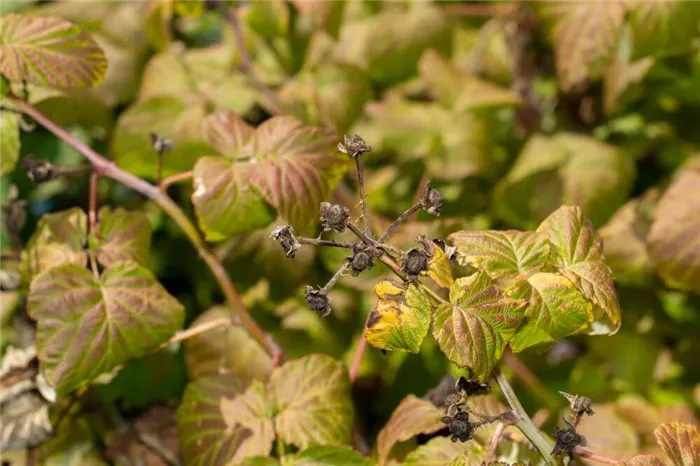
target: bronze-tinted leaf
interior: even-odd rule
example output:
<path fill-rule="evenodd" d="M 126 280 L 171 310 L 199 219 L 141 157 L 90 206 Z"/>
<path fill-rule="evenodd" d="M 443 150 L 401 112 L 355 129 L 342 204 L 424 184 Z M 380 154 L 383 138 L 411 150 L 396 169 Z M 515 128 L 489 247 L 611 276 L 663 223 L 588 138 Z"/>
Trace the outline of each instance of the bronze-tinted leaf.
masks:
<path fill-rule="evenodd" d="M 463 230 L 451 234 L 449 238 L 457 248 L 457 259 L 461 265 L 471 265 L 485 271 L 493 278 L 522 275 L 537 271 L 544 267 L 549 256 L 550 246 L 547 236 L 543 233 L 533 232 L 523 232 L 515 230 L 500 231 L 492 230 L 473 231 Z"/>
<path fill-rule="evenodd" d="M 236 425 L 228 416 L 238 416 L 230 411 L 231 404 L 238 396 L 242 396 L 251 383 L 232 374 L 217 374 L 203 377 L 188 385 L 177 413 L 177 423 L 185 464 L 192 465 L 230 464 L 251 456 L 268 455 L 272 446 L 273 437 L 269 437 L 269 428 L 272 423 L 268 420 L 269 425 L 252 410 L 246 409 L 248 420 L 264 428 L 258 431 L 257 437 L 252 429 L 241 424 Z M 252 405 L 257 406 L 252 401 L 261 395 L 252 390 L 249 397 Z M 239 405 L 243 405 L 244 400 L 238 400 Z"/>
<path fill-rule="evenodd" d="M 697 195 L 700 185 L 700 159 L 695 159 L 677 175 L 672 184 L 662 196 L 655 211 L 648 239 L 649 253 L 658 268 L 659 275 L 668 286 L 683 290 L 700 291 L 700 199 Z"/>
<path fill-rule="evenodd" d="M 620 463 L 621 466 L 664 466 L 664 463 L 653 455 L 641 454 L 643 455 L 636 455 L 623 462 Z"/>
<path fill-rule="evenodd" d="M 341 444 L 350 442 L 354 414 L 347 371 L 343 364 L 326 355 L 315 354 L 287 363 L 274 371 L 268 384 L 270 399 L 277 414 L 274 420 L 276 433 L 286 443 L 302 448 L 315 444 Z"/>
<path fill-rule="evenodd" d="M 495 285 L 484 271 L 479 271 L 471 276 L 457 279 L 450 290 L 450 303 L 443 305 L 436 309 L 433 322 L 433 334 L 443 352 L 453 363 L 460 367 L 471 367 L 480 380 L 485 380 L 499 360 L 506 345 L 523 319 L 526 306 L 525 301 L 507 297 L 500 288 Z"/>
<path fill-rule="evenodd" d="M 697 426 L 678 422 L 674 422 L 669 424 L 661 424 L 654 432 L 657 441 L 671 460 L 673 466 L 696 466 L 700 465 L 700 433 Z"/>
<path fill-rule="evenodd" d="M 107 68 L 107 63 L 103 52 L 89 34 L 77 26 L 59 17 L 40 17 L 17 14 L 9 14 L 0 18 L 0 72 L 12 81 L 18 82 L 23 81 L 66 89 L 78 89 L 93 86 L 100 83 L 104 78 Z"/>
<path fill-rule="evenodd" d="M 409 394 L 397 407 L 378 436 L 377 441 L 378 458 L 380 466 L 386 464 L 394 444 L 408 440 L 421 433 L 432 433 L 446 426 L 442 421 L 445 411 L 436 407 L 429 401 L 419 398 Z"/>
<path fill-rule="evenodd" d="M 617 414 L 613 403 L 603 405 L 593 405 L 595 416 L 584 416 L 581 420 L 576 432 L 586 437 L 588 444 L 595 448 L 596 453 L 611 457 L 623 458 L 637 452 L 639 448 L 639 439 L 631 425 Z"/>
<path fill-rule="evenodd" d="M 407 455 L 401 463 L 405 466 L 444 466 L 452 461 L 465 455 L 470 455 L 476 458 L 479 453 L 484 453 L 482 447 L 473 440 L 464 443 L 460 442 L 453 442 L 447 437 L 439 436 L 430 440 L 425 444 L 418 447 Z M 477 460 L 481 461 L 480 455 Z"/>
<path fill-rule="evenodd" d="M 130 259 L 144 266 L 148 266 L 151 238 L 151 226 L 147 217 L 142 211 L 127 211 L 120 207 L 114 210 L 107 207 L 102 207 L 98 214 L 99 222 L 95 234 L 93 234 L 91 247 L 96 251 L 96 258 L 101 265 L 108 267 L 118 262 Z"/>
<path fill-rule="evenodd" d="M 191 323 L 191 328 L 219 320 L 230 320 L 229 325 L 218 327 L 186 340 L 184 355 L 190 379 L 195 380 L 203 376 L 218 373 L 229 372 L 240 378 L 249 379 L 267 380 L 272 370 L 272 363 L 271 359 L 260 345 L 250 337 L 246 330 L 237 325 L 233 325 L 233 312 L 225 306 L 216 306 L 206 311 Z"/>
<path fill-rule="evenodd" d="M 43 374 L 59 394 L 66 394 L 130 359 L 141 357 L 156 349 L 183 325 L 184 317 L 183 306 L 165 290 L 146 269 L 132 261 L 123 261 L 108 267 L 98 279 L 82 266 L 67 264 L 52 268 L 36 276 L 31 283 L 28 299 L 28 314 L 37 321 L 37 350 Z"/>

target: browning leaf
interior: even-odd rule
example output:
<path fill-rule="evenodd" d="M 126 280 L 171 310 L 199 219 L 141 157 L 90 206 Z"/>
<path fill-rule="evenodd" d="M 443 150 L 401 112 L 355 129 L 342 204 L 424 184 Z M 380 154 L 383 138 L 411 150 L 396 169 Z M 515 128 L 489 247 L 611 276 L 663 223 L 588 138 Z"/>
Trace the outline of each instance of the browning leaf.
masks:
<path fill-rule="evenodd" d="M 433 334 L 444 354 L 459 367 L 471 367 L 479 380 L 485 380 L 501 356 L 505 346 L 512 337 L 524 316 L 526 305 L 525 301 L 507 297 L 491 280 L 485 272 L 480 271 L 470 276 L 461 278 L 455 281 L 450 291 L 450 303 L 438 307 L 435 312 L 433 324 Z"/>
<path fill-rule="evenodd" d="M 674 422 L 669 424 L 661 424 L 654 432 L 657 441 L 671 460 L 675 466 L 698 466 L 700 463 L 700 433 L 697 426 L 678 422 Z"/>
<path fill-rule="evenodd" d="M 466 442 L 452 442 L 448 437 L 438 436 L 430 440 L 425 444 L 420 446 L 408 454 L 403 460 L 402 465 L 407 466 L 443 466 L 460 457 L 467 455 L 478 458 L 479 464 L 481 460 L 480 453 L 485 453 L 482 447 L 473 440 Z"/>
<path fill-rule="evenodd" d="M 55 388 L 58 394 L 67 394 L 105 372 L 109 371 L 131 359 L 143 356 L 156 349 L 183 325 L 184 311 L 182 305 L 159 284 L 149 271 L 132 261 L 122 261 L 110 266 L 96 279 L 89 270 L 77 265 L 67 264 L 52 268 L 36 276 L 30 286 L 27 312 L 37 323 L 37 351 L 43 373 L 48 383 Z"/>
<path fill-rule="evenodd" d="M 444 428 L 442 420 L 445 411 L 436 407 L 429 401 L 419 398 L 409 394 L 397 407 L 388 421 L 377 437 L 378 462 L 380 466 L 386 464 L 394 444 L 408 440 L 421 433 L 429 434 Z"/>

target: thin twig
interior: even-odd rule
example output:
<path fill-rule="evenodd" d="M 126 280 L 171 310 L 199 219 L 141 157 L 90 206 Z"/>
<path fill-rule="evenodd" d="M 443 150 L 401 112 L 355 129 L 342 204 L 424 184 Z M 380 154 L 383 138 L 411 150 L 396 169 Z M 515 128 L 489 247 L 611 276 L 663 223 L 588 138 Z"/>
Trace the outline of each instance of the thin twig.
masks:
<path fill-rule="evenodd" d="M 346 261 L 336 272 L 327 283 L 322 289 L 321 287 L 321 292 L 326 294 L 332 289 L 343 274 L 345 274 L 350 267 L 350 263 Z"/>
<path fill-rule="evenodd" d="M 364 182 L 364 173 L 362 161 L 362 154 L 361 152 L 355 155 L 357 177 L 361 208 L 364 232 L 369 238 L 373 237 L 370 226 L 370 218 L 368 215 L 366 203 L 366 198 Z"/>
<path fill-rule="evenodd" d="M 193 178 L 193 173 L 194 172 L 190 171 L 185 172 L 170 176 L 163 179 L 159 186 L 159 189 L 164 192 L 173 184 Z"/>
<path fill-rule="evenodd" d="M 90 179 L 89 188 L 89 196 L 88 219 L 89 223 L 88 228 L 89 233 L 94 233 L 95 231 L 97 219 L 97 208 L 98 186 L 99 174 L 96 169 L 91 175 Z"/>
<path fill-rule="evenodd" d="M 379 237 L 378 242 L 383 243 L 400 224 L 407 218 L 411 215 L 420 210 L 423 206 L 422 201 L 419 201 L 404 212 L 392 222 L 384 233 Z"/>
<path fill-rule="evenodd" d="M 157 436 L 144 432 L 140 432 L 134 428 L 137 438 L 142 444 L 155 453 L 166 463 L 171 466 L 181 466 L 181 462 L 177 456 L 173 452 L 169 451 L 165 445 L 160 440 Z"/>
<path fill-rule="evenodd" d="M 616 465 L 620 464 L 620 461 L 607 457 L 603 455 L 592 452 L 579 447 L 574 448 L 574 453 L 579 456 L 586 458 L 602 463 Z"/>
<path fill-rule="evenodd" d="M 157 187 L 140 178 L 117 167 L 115 163 L 106 159 L 73 135 L 47 117 L 31 105 L 15 97 L 11 97 L 18 108 L 56 136 L 68 144 L 89 160 L 94 169 L 98 170 L 102 175 L 117 181 L 151 199 L 179 226 L 204 262 L 206 263 L 231 307 L 240 320 L 241 324 L 254 339 L 271 355 L 281 350 L 277 344 L 266 334 L 249 313 L 238 292 L 224 267 L 210 251 L 198 230 L 179 206 L 169 197 Z"/>
<path fill-rule="evenodd" d="M 318 246 L 325 246 L 343 248 L 352 249 L 354 245 L 349 242 L 338 242 L 331 240 L 327 240 L 311 238 L 303 237 L 296 237 L 300 244 L 306 244 Z"/>
<path fill-rule="evenodd" d="M 170 344 L 182 341 L 193 337 L 213 329 L 221 327 L 230 327 L 233 323 L 230 317 L 222 317 L 211 320 L 190 328 L 177 332 L 167 341 L 162 344 L 161 347 L 167 346 Z"/>
<path fill-rule="evenodd" d="M 527 368 L 508 347 L 504 353 L 503 360 L 508 367 L 510 367 L 513 372 L 525 385 L 527 389 L 541 401 L 546 404 L 551 411 L 556 411 L 561 407 L 563 403 L 559 402 L 559 398 L 551 394 L 544 384 L 538 379 L 536 375 Z"/>
<path fill-rule="evenodd" d="M 349 372 L 349 379 L 352 384 L 356 380 L 363 357 L 366 351 L 367 346 L 367 342 L 364 333 L 370 318 L 371 312 L 368 315 L 364 325 L 362 333 L 356 349 L 353 358 Z"/>
<path fill-rule="evenodd" d="M 500 422 L 497 426 L 491 439 L 487 453 L 484 459 L 485 462 L 488 463 L 494 458 L 495 452 L 506 427 L 506 423 Z"/>

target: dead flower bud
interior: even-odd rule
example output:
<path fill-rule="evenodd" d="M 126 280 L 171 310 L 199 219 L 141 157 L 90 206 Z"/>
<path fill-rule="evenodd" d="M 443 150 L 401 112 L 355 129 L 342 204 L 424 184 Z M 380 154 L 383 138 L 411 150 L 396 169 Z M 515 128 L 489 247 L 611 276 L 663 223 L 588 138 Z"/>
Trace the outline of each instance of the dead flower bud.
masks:
<path fill-rule="evenodd" d="M 586 446 L 587 444 L 585 437 L 577 433 L 574 425 L 570 423 L 565 419 L 563 419 L 567 429 L 562 429 L 558 426 L 554 428 L 553 433 L 556 439 L 556 443 L 551 454 L 556 455 L 562 452 L 567 452 L 571 458 L 573 456 L 573 452 L 576 446 Z"/>
<path fill-rule="evenodd" d="M 308 307 L 312 310 L 318 313 L 323 317 L 328 316 L 331 312 L 328 295 L 322 290 L 317 290 L 310 286 L 307 286 L 305 290 L 305 296 L 307 303 Z"/>
<path fill-rule="evenodd" d="M 52 164 L 46 160 L 36 159 L 29 157 L 25 157 L 21 162 L 21 167 L 27 171 L 27 175 L 31 182 L 36 185 L 52 180 L 56 173 Z"/>
<path fill-rule="evenodd" d="M 428 181 L 422 200 L 423 208 L 428 214 L 435 216 L 440 216 L 442 210 L 443 202 L 443 197 L 441 193 L 437 190 L 431 187 Z"/>
<path fill-rule="evenodd" d="M 428 270 L 428 258 L 427 253 L 423 250 L 414 248 L 408 251 L 401 264 L 401 271 L 410 276 L 411 277 L 416 277 L 423 271 Z"/>
<path fill-rule="evenodd" d="M 468 413 L 460 410 L 453 416 L 446 416 L 442 418 L 442 422 L 448 425 L 451 435 L 452 442 L 457 442 L 458 439 L 461 442 L 466 442 L 470 439 L 475 427 L 469 422 L 469 417 Z"/>
<path fill-rule="evenodd" d="M 374 258 L 380 256 L 377 252 L 366 246 L 359 244 L 353 248 L 353 255 L 349 258 L 350 262 L 351 272 L 352 276 L 357 276 L 365 270 L 371 269 L 374 265 Z"/>
<path fill-rule="evenodd" d="M 320 207 L 320 223 L 324 231 L 335 231 L 340 233 L 344 232 L 350 217 L 350 210 L 344 206 L 331 204 L 327 202 L 321 202 Z"/>
<path fill-rule="evenodd" d="M 296 251 L 302 246 L 294 235 L 292 226 L 286 225 L 281 225 L 274 228 L 271 233 L 271 238 L 280 244 L 288 258 L 294 258 Z"/>
<path fill-rule="evenodd" d="M 457 391 L 465 393 L 467 397 L 483 394 L 490 392 L 490 385 L 487 383 L 482 383 L 477 380 L 473 380 L 460 376 L 456 383 L 455 387 Z"/>
<path fill-rule="evenodd" d="M 152 148 L 157 152 L 162 153 L 162 152 L 171 151 L 173 148 L 173 139 L 163 137 L 153 132 L 150 132 L 149 135 L 151 143 Z"/>
<path fill-rule="evenodd" d="M 584 396 L 577 395 L 573 395 L 560 391 L 560 394 L 564 396 L 569 402 L 572 410 L 578 422 L 584 413 L 590 416 L 594 414 L 594 410 L 592 408 L 592 401 L 588 398 Z"/>
<path fill-rule="evenodd" d="M 344 142 L 338 144 L 338 151 L 348 154 L 354 158 L 358 155 L 365 153 L 372 152 L 372 147 L 367 144 L 359 135 L 354 135 L 349 138 L 346 136 L 344 136 Z"/>

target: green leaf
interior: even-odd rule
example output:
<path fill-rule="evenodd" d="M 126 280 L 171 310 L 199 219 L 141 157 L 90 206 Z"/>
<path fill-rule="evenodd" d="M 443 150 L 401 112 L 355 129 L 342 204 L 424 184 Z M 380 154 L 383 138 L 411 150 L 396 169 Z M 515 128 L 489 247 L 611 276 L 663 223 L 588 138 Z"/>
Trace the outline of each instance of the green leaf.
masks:
<path fill-rule="evenodd" d="M 386 464 L 392 449 L 398 443 L 408 440 L 421 433 L 429 434 L 446 427 L 442 420 L 445 411 L 434 406 L 430 401 L 419 398 L 409 394 L 397 407 L 388 421 L 379 433 L 377 439 L 378 462 L 380 466 Z"/>
<path fill-rule="evenodd" d="M 554 341 L 587 329 L 589 321 L 593 321 L 592 306 L 570 280 L 558 274 L 548 273 L 537 273 L 521 284 L 522 288 L 511 296 L 526 299 L 528 303 L 525 319 L 509 343 L 514 352 L 518 352 L 535 345 Z"/>
<path fill-rule="evenodd" d="M 444 466 L 452 461 L 465 455 L 477 456 L 482 448 L 473 440 L 464 443 L 460 442 L 452 442 L 448 437 L 438 436 L 430 440 L 425 444 L 420 446 L 407 455 L 402 462 L 402 466 Z"/>
<path fill-rule="evenodd" d="M 318 128 L 304 126 L 297 120 L 288 116 L 275 117 L 265 122 L 253 132 L 244 122 L 230 112 L 220 111 L 208 117 L 205 123 L 205 133 L 211 144 L 227 157 L 199 163 L 199 174 L 209 173 L 208 180 L 196 181 L 197 188 L 193 196 L 198 215 L 209 236 L 218 239 L 225 237 L 229 230 L 242 227 L 232 225 L 220 229 L 225 221 L 211 222 L 218 215 L 223 215 L 228 222 L 243 217 L 248 230 L 265 226 L 263 220 L 268 223 L 272 220 L 268 212 L 262 209 L 262 200 L 256 199 L 258 191 L 267 203 L 276 208 L 280 215 L 300 233 L 307 234 L 316 230 L 319 204 L 329 196 L 331 191 L 340 180 L 347 167 L 347 159 L 337 151 L 330 134 Z M 207 186 L 214 188 L 222 185 L 220 196 L 208 197 Z M 242 195 L 246 209 L 242 215 L 238 205 L 232 205 Z M 211 167 L 221 167 L 217 174 Z M 245 163 L 237 159 L 252 159 Z M 213 175 L 219 175 L 215 180 L 211 179 Z M 206 203 L 210 198 L 213 204 Z"/>
<path fill-rule="evenodd" d="M 22 255 L 22 266 L 23 274 L 28 281 L 35 275 L 51 268 L 66 264 L 72 264 L 82 267 L 87 266 L 87 255 L 83 247 L 87 232 L 87 216 L 83 210 L 77 207 L 62 211 L 43 215 L 40 219 L 36 229 Z"/>
<path fill-rule="evenodd" d="M 43 374 L 59 394 L 66 394 L 131 359 L 143 356 L 155 350 L 183 325 L 184 311 L 182 305 L 165 290 L 146 269 L 131 261 L 123 261 L 108 268 L 96 279 L 89 270 L 77 265 L 67 264 L 52 268 L 36 276 L 31 283 L 28 298 L 28 313 L 37 323 L 37 350 Z"/>
<path fill-rule="evenodd" d="M 428 277 L 440 287 L 449 289 L 454 281 L 452 270 L 451 258 L 440 248 L 436 247 L 430 260 L 428 265 L 428 269 L 427 273 Z"/>
<path fill-rule="evenodd" d="M 294 458 L 289 464 L 296 466 L 324 466 L 328 465 L 341 466 L 372 466 L 373 462 L 356 451 L 344 446 L 327 446 L 317 445 L 312 446 L 298 454 Z"/>
<path fill-rule="evenodd" d="M 599 141 L 591 137 L 564 132 L 550 136 L 534 135 L 525 145 L 507 175 L 497 185 L 493 200 L 493 206 L 499 218 L 525 229 L 532 229 L 551 212 L 563 204 L 579 204 L 596 226 L 603 224 L 628 197 L 635 175 L 635 169 L 631 159 L 616 147 Z"/>
<path fill-rule="evenodd" d="M 272 363 L 271 359 L 260 345 L 252 339 L 245 329 L 232 323 L 227 326 L 214 328 L 206 332 L 188 339 L 185 343 L 184 357 L 190 379 L 195 380 L 204 376 L 224 372 L 229 372 L 240 378 L 266 380 L 272 371 Z M 206 311 L 191 323 L 191 328 L 219 320 L 226 319 L 233 320 L 233 312 L 225 306 L 216 306 Z"/>
<path fill-rule="evenodd" d="M 137 103 L 122 113 L 117 121 L 110 147 L 110 152 L 120 168 L 142 177 L 155 178 L 157 174 L 157 165 L 158 153 L 152 148 L 148 132 L 153 132 L 163 137 L 173 139 L 173 150 L 163 153 L 163 177 L 191 170 L 196 160 L 200 157 L 214 152 L 204 139 L 200 128 L 206 115 L 205 105 L 200 102 L 185 103 L 175 97 L 158 97 Z"/>
<path fill-rule="evenodd" d="M 19 157 L 20 146 L 19 115 L 10 111 L 4 110 L 0 112 L 0 152 L 2 156 L 0 160 L 0 177 L 13 172 Z M 3 105 L 7 105 L 3 99 Z"/>
<path fill-rule="evenodd" d="M 350 443 L 354 414 L 347 371 L 343 364 L 326 355 L 315 354 L 287 363 L 274 371 L 268 383 L 269 395 L 277 415 L 274 420 L 276 434 L 286 443 L 302 448 L 315 444 L 345 444 Z"/>
<path fill-rule="evenodd" d="M 285 112 L 295 115 L 306 123 L 334 128 L 337 134 L 345 134 L 351 126 L 363 114 L 364 104 L 371 99 L 371 91 L 370 84 L 363 72 L 353 65 L 343 64 L 324 64 L 311 71 L 302 73 L 286 83 L 278 93 L 279 104 Z"/>
<path fill-rule="evenodd" d="M 594 304 L 594 321 L 591 327 L 591 334 L 602 334 L 615 333 L 621 325 L 620 308 L 613 282 L 612 272 L 604 260 L 601 238 L 594 230 L 590 220 L 583 215 L 581 208 L 574 206 L 562 206 L 541 223 L 537 231 L 547 234 L 552 245 L 552 258 L 559 268 L 559 272 L 573 282 L 584 297 Z"/>
<path fill-rule="evenodd" d="M 700 291 L 700 200 L 697 195 L 700 184 L 700 159 L 695 158 L 686 168 L 682 170 L 662 196 L 656 208 L 648 238 L 649 255 L 658 268 L 658 274 L 667 285 L 673 288 L 691 291 Z"/>
<path fill-rule="evenodd" d="M 627 4 L 631 11 L 630 22 L 633 35 L 633 58 L 635 59 L 651 55 L 656 56 L 685 52 L 691 49 L 692 40 L 698 36 L 698 23 L 700 19 L 700 6 L 695 2 L 681 2 L 659 1 L 652 2 L 634 1 Z"/>
<path fill-rule="evenodd" d="M 548 3 L 541 7 L 544 19 L 554 23 L 551 33 L 551 38 L 555 48 L 557 73 L 562 90 L 567 92 L 588 80 L 597 78 L 615 53 L 620 31 L 625 21 L 627 6 L 622 2 L 610 2 L 602 0 L 583 2 L 560 2 Z"/>
<path fill-rule="evenodd" d="M 58 17 L 39 17 L 17 14 L 9 14 L 0 18 L 0 72 L 13 82 L 26 81 L 33 84 L 49 85 L 54 87 L 66 89 L 81 89 L 99 84 L 104 78 L 107 68 L 107 63 L 103 52 L 89 34 L 77 26 Z"/>
<path fill-rule="evenodd" d="M 250 387 L 251 383 L 232 374 L 217 374 L 199 378 L 187 387 L 177 414 L 177 423 L 185 464 L 192 465 L 228 464 L 237 463 L 245 458 L 261 455 L 268 455 L 272 446 L 273 437 L 269 436 L 272 425 L 270 421 L 266 421 L 254 412 L 261 395 L 254 389 L 245 397 L 246 389 Z M 243 413 L 230 412 L 231 403 L 239 397 L 243 398 L 235 406 L 243 408 L 245 401 L 250 405 Z M 246 423 L 235 424 L 234 419 L 239 420 L 247 416 Z M 266 427 L 256 432 L 246 424 L 251 424 L 255 427 Z"/>
<path fill-rule="evenodd" d="M 417 5 L 407 11 L 387 9 L 367 19 L 345 23 L 342 27 L 336 53 L 338 61 L 355 64 L 366 71 L 371 80 L 383 86 L 397 83 L 415 75 L 418 61 L 424 50 L 431 48 L 445 52 L 450 48 L 450 36 L 446 17 L 440 9 L 431 5 Z"/>
<path fill-rule="evenodd" d="M 700 456 L 700 433 L 695 425 L 674 422 L 669 424 L 661 424 L 654 432 L 657 441 L 668 456 L 674 466 L 697 466 Z"/>
<path fill-rule="evenodd" d="M 499 231 L 493 230 L 473 231 L 463 230 L 451 234 L 449 238 L 457 249 L 457 260 L 462 265 L 471 265 L 487 272 L 492 278 L 505 277 L 512 277 L 518 275 L 526 275 L 541 270 L 546 264 L 550 251 L 549 241 L 545 234 L 534 232 L 523 232 L 515 230 Z"/>
<path fill-rule="evenodd" d="M 418 352 L 422 342 L 429 330 L 433 306 L 427 298 L 412 284 L 407 288 L 391 281 L 385 280 L 378 283 L 374 289 L 377 300 L 375 308 L 370 314 L 365 331 L 365 337 L 368 343 L 380 349 L 391 351 L 406 351 L 414 353 Z"/>
<path fill-rule="evenodd" d="M 150 252 L 151 234 L 151 224 L 143 211 L 134 211 L 130 212 L 120 207 L 113 211 L 107 207 L 102 207 L 98 213 L 99 222 L 91 240 L 91 249 L 96 250 L 96 258 L 101 265 L 108 267 L 119 261 L 132 260 L 144 266 L 148 265 Z"/>
<path fill-rule="evenodd" d="M 450 291 L 450 304 L 441 305 L 435 312 L 433 323 L 433 334 L 444 354 L 459 367 L 471 367 L 480 380 L 486 380 L 500 358 L 506 345 L 523 319 L 526 303 L 522 300 L 507 297 L 491 280 L 485 272 L 480 271 L 470 276 L 461 278 L 455 281 Z"/>
<path fill-rule="evenodd" d="M 418 64 L 421 77 L 427 84 L 443 106 L 460 111 L 491 107 L 517 105 L 520 101 L 519 95 L 515 92 L 479 78 L 463 71 L 454 66 L 434 50 L 430 49 L 424 53 Z"/>

